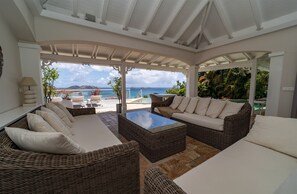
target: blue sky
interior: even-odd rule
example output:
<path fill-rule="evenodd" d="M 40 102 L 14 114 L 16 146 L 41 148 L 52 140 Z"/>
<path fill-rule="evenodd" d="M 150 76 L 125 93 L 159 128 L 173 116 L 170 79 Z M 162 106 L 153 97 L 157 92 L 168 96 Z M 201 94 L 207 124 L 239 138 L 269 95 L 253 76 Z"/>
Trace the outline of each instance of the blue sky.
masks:
<path fill-rule="evenodd" d="M 113 77 L 119 76 L 118 72 L 113 69 L 112 67 L 98 66 L 93 65 L 89 66 L 79 64 L 59 63 L 53 63 L 53 67 L 58 69 L 60 76 L 55 82 L 55 87 L 68 87 L 74 85 L 89 85 L 101 87 L 108 87 L 107 82 Z M 127 77 L 127 87 L 171 87 L 176 84 L 176 80 L 185 81 L 186 77 L 181 73 L 173 72 L 169 72 L 149 70 L 138 69 L 134 69 L 128 72 Z"/>

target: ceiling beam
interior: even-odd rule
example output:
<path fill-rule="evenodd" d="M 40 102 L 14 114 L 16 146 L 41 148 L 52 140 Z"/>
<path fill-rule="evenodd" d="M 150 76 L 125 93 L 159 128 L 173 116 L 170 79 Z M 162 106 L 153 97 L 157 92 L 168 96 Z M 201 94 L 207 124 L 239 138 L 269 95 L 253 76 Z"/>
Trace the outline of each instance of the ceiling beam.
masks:
<path fill-rule="evenodd" d="M 100 47 L 101 46 L 97 45 L 97 48 L 95 52 L 94 56 L 95 60 L 97 58 Z"/>
<path fill-rule="evenodd" d="M 252 60 L 254 58 L 247 53 L 245 52 L 241 53 L 245 56 L 247 60 Z"/>
<path fill-rule="evenodd" d="M 58 52 L 57 47 L 58 46 L 54 45 L 54 51 L 56 55 L 60 54 Z"/>
<path fill-rule="evenodd" d="M 103 0 L 103 4 L 101 8 L 101 14 L 100 21 L 101 19 L 100 24 L 106 25 L 106 21 L 107 11 L 109 3 L 110 0 Z"/>
<path fill-rule="evenodd" d="M 212 43 L 209 33 L 207 31 L 206 32 L 204 28 L 203 34 L 204 38 L 205 38 L 209 45 L 213 44 Z"/>
<path fill-rule="evenodd" d="M 139 63 L 147 54 L 142 54 L 139 58 L 135 60 L 135 63 Z"/>
<path fill-rule="evenodd" d="M 52 54 L 56 54 L 55 53 L 52 45 L 49 45 L 50 49 Z"/>
<path fill-rule="evenodd" d="M 211 0 L 208 4 L 208 5 L 203 16 L 202 21 L 201 27 L 201 31 L 198 37 L 195 48 L 198 49 L 199 46 L 202 39 L 203 34 L 204 32 L 205 26 L 207 22 L 208 18 L 212 5 L 212 1 Z"/>
<path fill-rule="evenodd" d="M 230 39 L 234 38 L 233 37 L 232 35 L 233 31 L 231 23 L 229 19 L 228 18 L 226 11 L 225 11 L 221 2 L 221 0 L 215 0 L 213 1 L 218 13 L 220 17 L 224 27 L 226 31 L 229 38 Z"/>
<path fill-rule="evenodd" d="M 74 44 L 72 44 L 72 55 L 74 58 L 75 55 Z"/>
<path fill-rule="evenodd" d="M 130 55 L 131 57 L 132 51 L 128 51 L 122 59 L 122 61 L 126 61 L 129 57 Z"/>
<path fill-rule="evenodd" d="M 113 50 L 108 57 L 108 60 L 112 60 L 113 57 L 116 51 L 116 49 L 113 49 Z"/>
<path fill-rule="evenodd" d="M 128 26 L 131 20 L 131 18 L 133 14 L 137 1 L 138 0 L 130 0 L 129 3 L 129 5 L 124 19 L 123 26 L 123 30 L 128 30 Z"/>
<path fill-rule="evenodd" d="M 201 24 L 190 37 L 187 41 L 187 45 L 190 45 L 201 32 Z"/>
<path fill-rule="evenodd" d="M 151 10 L 151 12 L 150 12 L 147 20 L 145 24 L 144 25 L 143 31 L 142 34 L 145 35 L 147 34 L 147 31 L 156 15 L 158 10 L 160 7 L 163 1 L 164 0 L 156 0 L 156 2 Z"/>
<path fill-rule="evenodd" d="M 234 62 L 233 61 L 231 58 L 225 55 L 224 54 L 223 58 L 230 63 Z"/>
<path fill-rule="evenodd" d="M 78 53 L 79 47 L 78 49 L 78 44 L 76 44 L 76 57 L 79 57 L 79 51 Z"/>
<path fill-rule="evenodd" d="M 208 1 L 209 0 L 202 0 L 202 2 L 200 2 L 196 8 L 190 16 L 182 26 L 181 26 L 180 30 L 179 30 L 174 38 L 174 42 L 177 42 L 184 33 L 192 23 L 196 17 L 200 14 L 204 7 L 207 5 Z"/>
<path fill-rule="evenodd" d="M 97 49 L 97 45 L 94 45 L 91 53 L 91 58 L 95 58 L 95 53 Z"/>
<path fill-rule="evenodd" d="M 51 60 L 61 62 L 75 63 L 82 64 L 91 64 L 101 66 L 111 66 L 115 65 L 120 66 L 125 65 L 129 67 L 133 67 L 141 69 L 156 70 L 166 71 L 177 72 L 186 72 L 186 69 L 184 68 L 167 67 L 161 66 L 151 65 L 145 64 L 129 63 L 131 62 L 116 61 L 100 59 L 95 59 L 79 57 L 65 56 L 60 55 L 56 55 L 41 53 L 41 59 L 46 60 Z"/>
<path fill-rule="evenodd" d="M 161 56 L 155 56 L 147 62 L 149 63 L 147 64 L 151 64 L 158 60 L 160 57 Z"/>
<path fill-rule="evenodd" d="M 255 0 L 249 0 L 251 6 L 253 17 L 257 28 L 257 32 L 258 31 L 262 29 L 262 19 L 260 10 L 258 2 Z"/>
<path fill-rule="evenodd" d="M 73 11 L 72 16 L 78 18 L 79 18 L 78 13 L 78 0 L 73 0 Z"/>
<path fill-rule="evenodd" d="M 174 21 L 177 16 L 180 12 L 184 6 L 186 2 L 186 0 L 179 0 L 176 6 L 175 5 L 175 9 L 171 12 L 171 14 L 161 30 L 159 36 L 160 39 L 162 39 L 168 30 L 171 25 Z"/>

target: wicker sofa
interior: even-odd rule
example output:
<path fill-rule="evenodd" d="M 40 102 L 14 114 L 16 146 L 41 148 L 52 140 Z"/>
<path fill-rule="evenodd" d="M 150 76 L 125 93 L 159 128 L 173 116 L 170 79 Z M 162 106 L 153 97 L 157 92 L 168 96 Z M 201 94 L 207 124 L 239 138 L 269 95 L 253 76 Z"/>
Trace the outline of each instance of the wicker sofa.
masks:
<path fill-rule="evenodd" d="M 144 190 L 144 194 L 214 194 L 218 193 L 225 194 L 295 194 L 297 190 L 296 180 L 297 178 L 297 145 L 296 138 L 297 132 L 296 127 L 297 123 L 297 119 L 271 117 L 267 116 L 256 116 L 255 123 L 247 136 L 201 164 L 172 181 L 158 169 L 154 168 L 147 170 L 145 175 Z"/>
<path fill-rule="evenodd" d="M 139 175 L 139 150 L 138 145 L 134 140 L 130 142 L 111 146 L 96 150 L 95 149 L 94 137 L 85 136 L 80 138 L 90 141 L 87 150 L 93 150 L 84 154 L 70 155 L 59 155 L 42 153 L 38 153 L 21 150 L 10 140 L 5 131 L 1 131 L 0 136 L 0 193 L 92 193 L 113 194 L 120 193 L 133 194 L 138 194 L 140 190 Z M 82 129 L 80 135 L 87 134 L 92 124 L 98 125 L 98 130 L 108 130 L 106 126 L 101 125 L 102 122 L 95 113 L 94 108 L 88 108 L 84 109 L 68 109 L 76 117 L 77 121 L 73 124 Z M 13 127 L 28 128 L 26 117 L 24 117 L 10 126 Z M 106 132 L 104 139 L 99 140 L 101 146 L 108 145 L 108 138 L 112 137 Z M 85 120 L 89 125 L 83 125 L 80 120 Z"/>
<path fill-rule="evenodd" d="M 171 118 L 184 123 L 187 124 L 187 135 L 207 144 L 222 150 L 226 148 L 245 136 L 246 136 L 249 131 L 250 127 L 251 107 L 249 103 L 245 103 L 242 107 L 240 111 L 236 114 L 228 116 L 220 123 L 222 123 L 221 130 L 216 130 L 212 128 L 198 125 L 195 123 L 189 122 L 183 118 L 188 113 L 174 113 Z M 162 102 L 152 102 L 151 107 L 151 111 L 156 114 L 161 114 L 157 111 L 157 107 L 166 107 L 170 106 L 173 101 L 174 97 L 171 97 L 166 100 Z M 220 119 L 215 119 L 218 120 Z"/>

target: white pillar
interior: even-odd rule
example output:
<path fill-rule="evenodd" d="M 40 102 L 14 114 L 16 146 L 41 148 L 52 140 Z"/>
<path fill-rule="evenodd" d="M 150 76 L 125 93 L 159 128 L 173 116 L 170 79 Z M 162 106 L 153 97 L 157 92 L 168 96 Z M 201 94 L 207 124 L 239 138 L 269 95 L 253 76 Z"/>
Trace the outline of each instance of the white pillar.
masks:
<path fill-rule="evenodd" d="M 265 115 L 274 116 L 278 116 L 279 110 L 279 105 L 280 101 L 282 76 L 284 61 L 284 52 L 278 52 L 276 53 L 272 53 L 269 55 L 270 59 L 270 65 L 269 78 L 268 87 L 267 98 Z"/>
<path fill-rule="evenodd" d="M 198 76 L 198 67 L 196 66 L 190 66 L 188 71 L 187 72 L 186 77 L 187 75 L 186 90 L 186 96 L 189 97 L 193 97 L 197 96 L 197 92 Z"/>
<path fill-rule="evenodd" d="M 122 113 L 126 113 L 127 109 L 126 98 L 126 67 L 127 66 L 123 65 L 120 67 L 122 82 L 122 87 L 121 85 L 122 91 Z"/>
<path fill-rule="evenodd" d="M 23 77 L 32 77 L 37 84 L 38 85 L 32 88 L 35 92 L 37 97 L 36 99 L 38 104 L 44 104 L 44 98 L 42 86 L 42 81 L 41 64 L 40 53 L 41 49 L 39 45 L 35 44 L 27 43 L 20 43 L 22 42 L 18 43 L 20 54 L 20 58 L 22 74 Z"/>
<path fill-rule="evenodd" d="M 252 63 L 251 70 L 250 86 L 249 93 L 249 102 L 251 106 L 254 107 L 255 94 L 256 90 L 256 84 L 257 68 L 257 59 L 254 59 Z M 252 107 L 252 112 L 253 112 L 253 108 Z"/>

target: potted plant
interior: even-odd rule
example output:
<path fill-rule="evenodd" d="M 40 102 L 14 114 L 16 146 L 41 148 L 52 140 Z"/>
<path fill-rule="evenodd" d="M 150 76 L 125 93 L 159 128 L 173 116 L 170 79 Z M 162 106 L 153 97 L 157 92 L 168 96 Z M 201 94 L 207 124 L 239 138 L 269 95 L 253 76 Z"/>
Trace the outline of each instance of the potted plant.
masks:
<path fill-rule="evenodd" d="M 121 84 L 122 80 L 121 77 L 114 77 L 113 79 L 108 82 L 108 86 L 109 85 L 111 86 L 114 93 L 116 94 L 119 101 L 118 105 L 117 103 L 116 105 L 116 109 L 117 113 L 121 113 L 122 105 L 121 101 L 122 99 L 122 95 Z"/>

